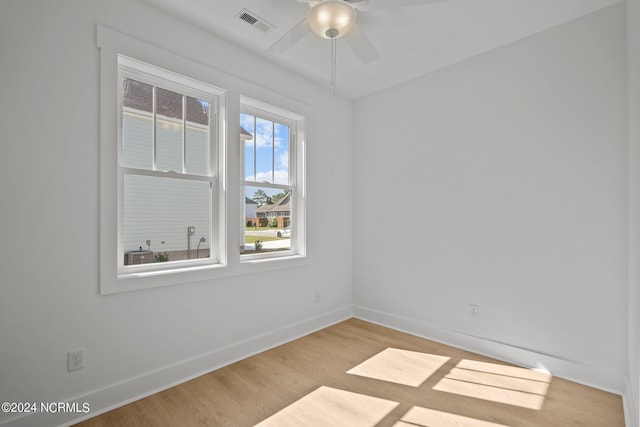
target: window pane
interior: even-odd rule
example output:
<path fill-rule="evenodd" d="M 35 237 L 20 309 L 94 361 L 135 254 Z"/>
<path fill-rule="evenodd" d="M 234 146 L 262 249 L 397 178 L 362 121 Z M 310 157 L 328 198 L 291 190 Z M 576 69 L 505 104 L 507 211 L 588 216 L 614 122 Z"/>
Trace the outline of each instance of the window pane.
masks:
<path fill-rule="evenodd" d="M 153 126 L 152 117 L 153 89 L 151 85 L 125 78 L 123 83 L 123 166 L 144 169 L 152 169 L 153 156 L 152 145 L 152 132 Z"/>
<path fill-rule="evenodd" d="M 275 122 L 274 129 L 274 166 L 275 164 L 274 173 L 274 183 L 281 184 L 289 184 L 289 127 Z"/>
<path fill-rule="evenodd" d="M 182 95 L 160 88 L 156 88 L 156 134 L 157 170 L 161 170 L 174 171 L 182 173 L 182 140 L 183 126 Z"/>
<path fill-rule="evenodd" d="M 243 113 L 240 118 L 242 128 L 252 135 L 244 142 L 244 171 L 243 178 L 247 181 L 263 182 L 287 185 L 290 184 L 289 164 L 290 130 L 289 126 Z"/>
<path fill-rule="evenodd" d="M 173 261 L 209 257 L 210 235 L 209 217 L 211 206 L 210 182 L 132 175 L 124 175 L 124 210 L 123 249 L 125 253 L 142 249 L 154 251 L 154 259 Z M 189 227 L 193 227 L 194 231 L 190 236 Z"/>
<path fill-rule="evenodd" d="M 271 252 L 291 249 L 291 193 L 287 190 L 260 187 L 246 186 L 243 191 L 245 196 L 243 238 L 244 245 L 241 249 L 241 253 L 245 254 Z"/>
<path fill-rule="evenodd" d="M 255 138 L 256 140 L 256 160 L 255 181 L 273 183 L 273 122 L 260 118 L 256 118 Z"/>
<path fill-rule="evenodd" d="M 186 172 L 190 174 L 208 175 L 209 171 L 209 160 L 210 156 L 209 149 L 209 119 L 210 103 L 206 101 L 197 99 L 190 97 L 186 97 L 186 118 L 187 124 L 186 135 Z"/>

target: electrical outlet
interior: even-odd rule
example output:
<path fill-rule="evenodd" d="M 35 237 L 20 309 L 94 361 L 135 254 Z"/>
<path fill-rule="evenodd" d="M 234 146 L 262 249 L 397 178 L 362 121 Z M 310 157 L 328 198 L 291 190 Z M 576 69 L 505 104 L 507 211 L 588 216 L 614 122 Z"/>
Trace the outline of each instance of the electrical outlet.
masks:
<path fill-rule="evenodd" d="M 67 353 L 67 364 L 68 372 L 70 372 L 83 368 L 83 350 L 75 350 Z"/>
<path fill-rule="evenodd" d="M 476 304 L 469 304 L 469 317 L 471 317 L 473 319 L 478 320 L 479 318 L 479 306 Z"/>

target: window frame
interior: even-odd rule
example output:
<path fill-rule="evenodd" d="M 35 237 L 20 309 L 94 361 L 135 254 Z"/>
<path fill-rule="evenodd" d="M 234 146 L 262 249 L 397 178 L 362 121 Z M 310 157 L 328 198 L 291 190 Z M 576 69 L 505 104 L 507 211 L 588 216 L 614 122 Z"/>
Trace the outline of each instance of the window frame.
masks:
<path fill-rule="evenodd" d="M 141 275 L 161 274 L 179 269 L 188 269 L 194 267 L 204 267 L 219 264 L 220 253 L 224 251 L 224 245 L 219 238 L 219 218 L 224 216 L 222 210 L 218 208 L 219 196 L 219 135 L 218 111 L 221 103 L 224 104 L 224 91 L 218 88 L 126 56 L 118 54 L 118 78 L 119 89 L 117 94 L 118 110 L 118 136 L 117 140 L 118 156 L 118 183 L 117 270 L 118 278 L 122 279 Z M 208 225 L 209 229 L 209 257 L 205 258 L 133 265 L 124 265 L 125 249 L 123 243 L 124 235 L 124 179 L 126 175 L 174 179 L 187 181 L 192 180 L 209 183 L 209 196 L 210 200 Z M 185 169 L 184 146 L 182 150 L 182 171 L 157 170 L 155 158 L 151 169 L 143 169 L 124 166 L 123 152 L 124 148 L 124 108 L 122 82 L 126 78 L 150 85 L 154 88 L 160 88 L 180 94 L 183 98 L 187 96 L 208 101 L 210 106 L 209 113 L 209 136 L 208 141 L 209 149 L 208 170 L 205 175 L 189 174 Z M 152 126 L 156 126 L 157 115 L 154 107 L 152 114 Z M 152 152 L 154 159 L 157 155 L 156 145 L 152 140 Z M 183 126 L 186 126 L 187 116 L 182 115 Z M 182 130 L 184 139 L 186 129 Z"/>
<path fill-rule="evenodd" d="M 311 106 L 298 99 L 278 93 L 220 70 L 218 57 L 207 55 L 201 56 L 195 51 L 171 51 L 98 24 L 96 28 L 96 43 L 99 53 L 99 148 L 99 206 L 99 253 L 95 255 L 99 270 L 97 291 L 101 296 L 148 290 L 159 287 L 198 283 L 215 284 L 215 280 L 249 274 L 259 279 L 263 273 L 307 266 L 313 262 L 312 248 L 306 246 L 306 228 L 303 221 L 298 224 L 298 248 L 304 248 L 291 256 L 263 259 L 241 260 L 238 249 L 239 239 L 237 220 L 242 216 L 237 210 L 242 206 L 237 197 L 240 193 L 238 162 L 239 151 L 235 145 L 240 140 L 239 113 L 241 103 L 249 102 L 256 106 L 264 105 L 257 98 L 268 102 L 264 104 L 279 112 L 275 105 L 284 107 L 283 111 L 296 111 L 294 118 L 298 120 L 297 153 L 298 176 L 303 176 L 297 188 L 298 206 L 300 218 L 305 218 L 306 193 L 305 188 L 305 154 L 307 133 L 305 126 L 311 111 Z M 118 277 L 117 271 L 118 259 L 117 226 L 118 176 L 118 115 L 119 105 L 118 55 L 123 55 L 165 70 L 223 89 L 218 108 L 218 158 L 216 163 L 219 169 L 218 198 L 221 214 L 218 226 L 220 247 L 219 264 L 199 265 L 188 268 L 167 269 L 161 272 L 144 272 L 124 278 Z"/>
<path fill-rule="evenodd" d="M 241 96 L 240 109 L 238 117 L 243 113 L 289 127 L 288 168 L 288 184 L 280 184 L 246 180 L 244 175 L 245 155 L 245 146 L 244 141 L 239 140 L 239 160 L 240 180 L 239 189 L 242 206 L 239 212 L 241 216 L 240 244 L 244 246 L 245 236 L 245 219 L 244 215 L 245 187 L 256 187 L 276 189 L 285 189 L 291 192 L 290 213 L 290 221 L 291 233 L 290 248 L 287 250 L 245 254 L 239 253 L 241 263 L 275 260 L 282 258 L 306 256 L 306 224 L 305 163 L 304 150 L 306 121 L 304 116 L 267 103 L 262 102 L 245 96 Z M 273 219 L 272 212 L 266 212 L 264 218 Z"/>

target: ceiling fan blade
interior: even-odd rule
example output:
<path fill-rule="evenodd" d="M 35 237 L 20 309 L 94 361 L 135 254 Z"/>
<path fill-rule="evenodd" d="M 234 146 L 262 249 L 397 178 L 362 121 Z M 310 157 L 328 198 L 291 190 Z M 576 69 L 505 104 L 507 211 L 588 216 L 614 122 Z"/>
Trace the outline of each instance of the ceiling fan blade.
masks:
<path fill-rule="evenodd" d="M 366 64 L 370 63 L 379 57 L 379 54 L 371 42 L 359 28 L 357 24 L 348 32 L 342 37 L 361 61 Z"/>
<path fill-rule="evenodd" d="M 363 2 L 362 4 L 354 5 L 359 10 L 365 11 L 380 10 L 413 6 L 429 4 L 446 2 L 448 0 L 370 0 L 367 2 Z"/>
<path fill-rule="evenodd" d="M 268 48 L 268 50 L 277 52 L 278 53 L 283 53 L 292 47 L 296 44 L 310 32 L 310 30 L 306 19 L 304 19 L 293 28 L 285 34 L 277 41 L 273 45 Z"/>
<path fill-rule="evenodd" d="M 369 0 L 343 0 L 346 2 L 350 4 L 355 8 L 364 10 L 369 3 Z"/>

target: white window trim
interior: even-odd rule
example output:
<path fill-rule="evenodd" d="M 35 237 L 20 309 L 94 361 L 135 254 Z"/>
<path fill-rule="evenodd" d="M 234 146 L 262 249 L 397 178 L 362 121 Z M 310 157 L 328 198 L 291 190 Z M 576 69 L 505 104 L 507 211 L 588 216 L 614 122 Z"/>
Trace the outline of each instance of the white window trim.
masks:
<path fill-rule="evenodd" d="M 270 252 L 251 254 L 240 254 L 241 262 L 246 263 L 297 256 L 306 257 L 306 223 L 305 158 L 304 153 L 306 126 L 304 116 L 245 96 L 241 96 L 240 103 L 240 111 L 249 114 L 290 126 L 289 163 L 289 182 L 286 186 L 250 181 L 246 181 L 241 176 L 241 186 L 269 187 L 278 189 L 286 187 L 292 191 L 290 216 L 291 220 L 291 249 L 284 251 Z M 240 165 L 244 165 L 244 146 L 240 143 Z M 242 231 L 244 231 L 244 218 L 241 218 Z M 273 218 L 270 211 L 265 216 L 269 218 Z M 244 204 L 244 191 L 240 197 Z M 240 166 L 241 171 L 244 166 Z"/>
<path fill-rule="evenodd" d="M 99 294 L 106 295 L 173 285 L 209 281 L 221 278 L 242 275 L 259 275 L 263 273 L 282 269 L 303 267 L 311 264 L 310 249 L 307 245 L 306 220 L 306 202 L 305 150 L 306 138 L 305 119 L 308 115 L 309 107 L 300 101 L 280 95 L 269 90 L 220 71 L 205 59 L 193 60 L 115 31 L 103 26 L 97 25 L 97 46 L 100 51 L 100 212 Z M 117 163 L 118 79 L 118 53 L 225 89 L 225 105 L 219 107 L 220 132 L 223 136 L 219 142 L 222 153 L 219 158 L 220 198 L 226 202 L 226 208 L 220 215 L 219 240 L 223 243 L 218 264 L 181 269 L 165 270 L 162 274 L 147 272 L 128 278 L 117 278 L 117 181 L 118 167 Z M 295 116 L 302 122 L 298 129 L 296 162 L 299 167 L 298 172 L 303 177 L 302 184 L 297 187 L 298 196 L 303 203 L 299 203 L 299 217 L 303 219 L 298 226 L 298 247 L 305 249 L 294 255 L 261 259 L 241 260 L 238 251 L 239 237 L 237 232 L 231 232 L 240 216 L 236 202 L 232 203 L 239 194 L 238 152 L 227 147 L 227 141 L 231 141 L 231 148 L 239 138 L 239 121 L 240 105 L 247 102 L 257 107 L 279 105 L 302 114 Z M 269 103 L 262 103 L 253 99 L 266 99 Z M 244 93 L 253 98 L 242 97 L 239 93 Z"/>
<path fill-rule="evenodd" d="M 219 229 L 225 225 L 222 221 L 217 220 L 224 210 L 225 200 L 219 197 L 219 172 L 223 163 L 218 161 L 223 151 L 219 148 L 224 140 L 223 125 L 220 121 L 218 111 L 224 108 L 224 92 L 220 89 L 122 55 L 118 55 L 118 81 L 120 85 L 124 78 L 129 78 L 199 99 L 204 99 L 210 102 L 209 153 L 209 169 L 207 175 L 191 175 L 181 172 L 150 170 L 140 170 L 119 166 L 118 171 L 118 201 L 124 198 L 124 177 L 129 171 L 133 175 L 143 175 L 162 178 L 172 178 L 186 180 L 191 179 L 209 183 L 211 192 L 210 221 L 210 246 L 211 257 L 195 260 L 174 261 L 169 264 L 161 263 L 153 263 L 137 265 L 123 265 L 124 251 L 122 244 L 122 227 L 118 227 L 118 278 L 123 279 L 164 274 L 168 271 L 187 271 L 192 268 L 215 267 L 225 250 L 219 239 Z M 122 161 L 121 152 L 123 145 L 123 117 L 119 110 L 118 115 L 118 157 Z M 118 223 L 122 225 L 124 216 L 124 206 L 120 202 L 118 212 Z M 118 105 L 122 106 L 122 90 L 118 89 Z"/>

